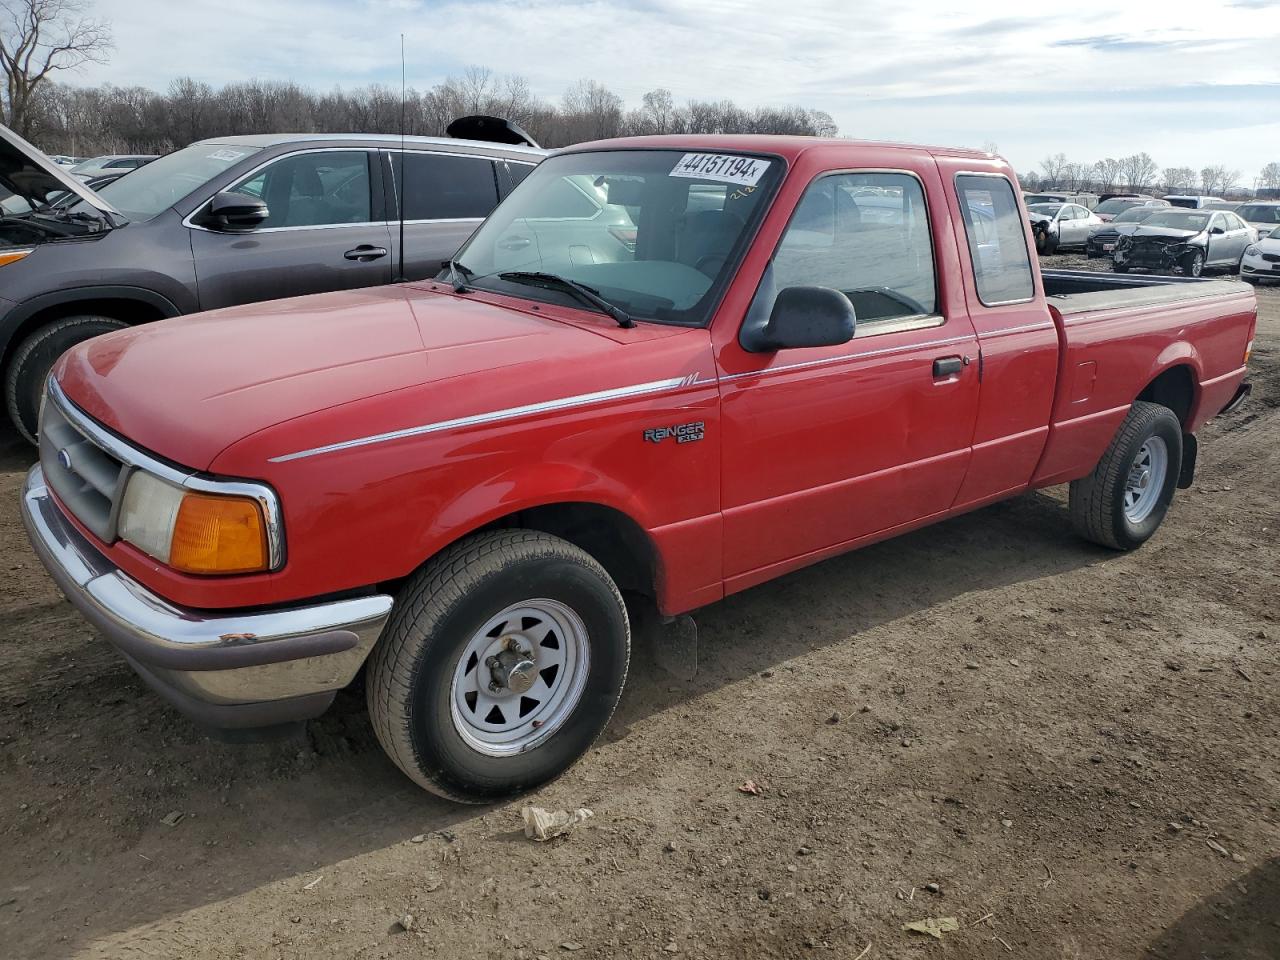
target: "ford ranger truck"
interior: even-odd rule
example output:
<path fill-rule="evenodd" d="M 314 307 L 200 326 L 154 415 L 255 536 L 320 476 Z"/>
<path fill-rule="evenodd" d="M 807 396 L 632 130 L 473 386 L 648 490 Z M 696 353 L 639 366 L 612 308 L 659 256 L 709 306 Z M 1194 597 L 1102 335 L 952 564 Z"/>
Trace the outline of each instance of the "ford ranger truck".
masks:
<path fill-rule="evenodd" d="M 1258 311 L 1251 287 L 1232 281 L 1040 271 L 1013 170 L 1003 160 L 971 151 L 802 138 L 686 136 L 617 140 L 573 147 L 547 159 L 489 216 L 437 279 L 224 309 L 110 333 L 70 349 L 53 368 L 42 409 L 40 460 L 25 481 L 24 516 L 34 548 L 68 597 L 161 696 L 206 727 L 269 728 L 317 717 L 361 671 L 373 728 L 392 760 L 422 787 L 456 800 L 488 802 L 555 778 L 587 750 L 611 718 L 626 680 L 634 615 L 675 617 L 819 560 L 1041 487 L 1070 483 L 1070 518 L 1084 539 L 1118 550 L 1134 550 L 1156 532 L 1178 487 L 1191 483 L 1200 427 L 1247 395 L 1246 367 Z"/>

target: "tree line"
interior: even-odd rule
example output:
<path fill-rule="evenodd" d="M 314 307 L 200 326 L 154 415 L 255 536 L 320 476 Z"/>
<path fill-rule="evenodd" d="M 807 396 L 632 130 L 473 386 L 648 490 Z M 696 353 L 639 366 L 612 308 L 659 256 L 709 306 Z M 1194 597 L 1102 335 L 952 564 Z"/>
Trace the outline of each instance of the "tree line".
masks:
<path fill-rule="evenodd" d="M 175 79 L 163 93 L 140 87 L 79 87 L 49 82 L 41 85 L 27 103 L 18 131 L 49 153 L 77 155 L 112 153 L 165 153 L 199 140 L 228 135 L 283 132 L 398 133 L 402 128 L 407 135 L 443 135 L 448 124 L 457 117 L 475 114 L 497 115 L 516 122 L 545 147 L 617 136 L 675 133 L 756 133 L 834 136 L 839 132 L 828 113 L 796 106 L 747 108 L 728 100 L 692 100 L 678 104 L 669 89 L 646 92 L 638 106 L 629 109 L 621 97 L 595 80 L 583 80 L 570 87 L 558 103 L 534 96 L 526 79 L 518 76 L 500 76 L 485 68 L 473 67 L 426 90 L 408 89 L 402 106 L 400 90 L 378 85 L 320 93 L 293 82 L 252 80 L 217 87 L 189 78 Z"/>
<path fill-rule="evenodd" d="M 1160 167 L 1145 151 L 1121 158 L 1108 158 L 1090 163 L 1070 161 L 1064 153 L 1051 154 L 1040 161 L 1038 171 L 1018 177 L 1026 189 L 1106 193 L 1160 191 L 1166 194 L 1195 194 L 1221 196 L 1225 198 L 1250 196 L 1255 193 L 1271 195 L 1280 193 L 1280 162 L 1270 162 L 1263 167 L 1253 186 L 1243 183 L 1241 171 L 1222 165 L 1206 166 L 1198 170 L 1188 166 Z"/>

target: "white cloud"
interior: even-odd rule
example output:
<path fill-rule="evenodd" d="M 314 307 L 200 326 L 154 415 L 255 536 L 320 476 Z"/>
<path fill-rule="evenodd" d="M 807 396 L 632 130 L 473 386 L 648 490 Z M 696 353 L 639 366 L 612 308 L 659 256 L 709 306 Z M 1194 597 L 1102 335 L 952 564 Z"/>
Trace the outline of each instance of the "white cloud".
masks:
<path fill-rule="evenodd" d="M 941 0 L 907 0 L 877 5 L 821 0 L 697 0 L 285 0 L 187 0 L 99 0 L 99 12 L 113 21 L 118 49 L 110 65 L 81 74 L 81 82 L 138 83 L 162 89 L 173 77 L 188 74 L 215 84 L 252 77 L 292 79 L 317 87 L 399 81 L 399 33 L 406 33 L 410 83 L 423 88 L 471 63 L 528 77 L 536 92 L 553 99 L 579 77 L 597 78 L 635 104 L 644 91 L 664 85 L 680 99 L 729 97 L 746 104 L 796 103 L 829 111 L 846 134 L 870 138 L 974 144 L 995 141 L 1022 170 L 1058 149 L 1084 160 L 1147 149 L 1162 165 L 1225 163 L 1251 173 L 1280 153 L 1274 104 L 1280 101 L 1280 5 L 1244 0 L 1219 6 L 1181 0 L 1079 0 L 1043 15 L 1023 0 L 993 0 L 966 8 Z"/>

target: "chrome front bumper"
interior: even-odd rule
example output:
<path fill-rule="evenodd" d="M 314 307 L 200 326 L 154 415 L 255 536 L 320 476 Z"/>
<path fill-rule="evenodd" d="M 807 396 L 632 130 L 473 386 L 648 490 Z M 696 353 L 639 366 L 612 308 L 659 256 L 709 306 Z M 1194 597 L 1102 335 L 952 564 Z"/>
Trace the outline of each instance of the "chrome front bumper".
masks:
<path fill-rule="evenodd" d="M 119 650 L 146 682 L 180 710 L 206 726 L 225 728 L 265 727 L 315 717 L 328 708 L 337 691 L 351 682 L 383 629 L 394 603 L 390 596 L 376 595 L 257 613 L 202 611 L 173 606 L 120 571 L 65 518 L 46 486 L 41 468 L 35 465 L 28 474 L 23 493 L 22 516 L 35 551 L 71 603 Z"/>

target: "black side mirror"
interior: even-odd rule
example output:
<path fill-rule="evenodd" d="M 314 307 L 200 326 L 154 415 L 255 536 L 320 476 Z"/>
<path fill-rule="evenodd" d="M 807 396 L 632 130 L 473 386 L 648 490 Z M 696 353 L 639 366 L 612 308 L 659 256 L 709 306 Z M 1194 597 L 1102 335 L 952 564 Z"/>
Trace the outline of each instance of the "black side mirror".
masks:
<path fill-rule="evenodd" d="M 816 286 L 795 286 L 778 291 L 768 318 L 762 323 L 744 326 L 740 339 L 744 348 L 751 352 L 771 352 L 783 349 L 836 345 L 849 342 L 854 336 L 856 325 L 855 310 L 848 297 L 834 289 Z"/>
<path fill-rule="evenodd" d="M 236 192 L 225 191 L 217 194 L 213 197 L 206 213 L 201 219 L 202 224 L 214 229 L 237 231 L 251 230 L 261 225 L 270 215 L 268 205 L 260 198 Z"/>
<path fill-rule="evenodd" d="M 1225 234 L 1224 228 L 1217 226 L 1211 228 L 1210 233 L 1213 235 L 1221 235 Z"/>

